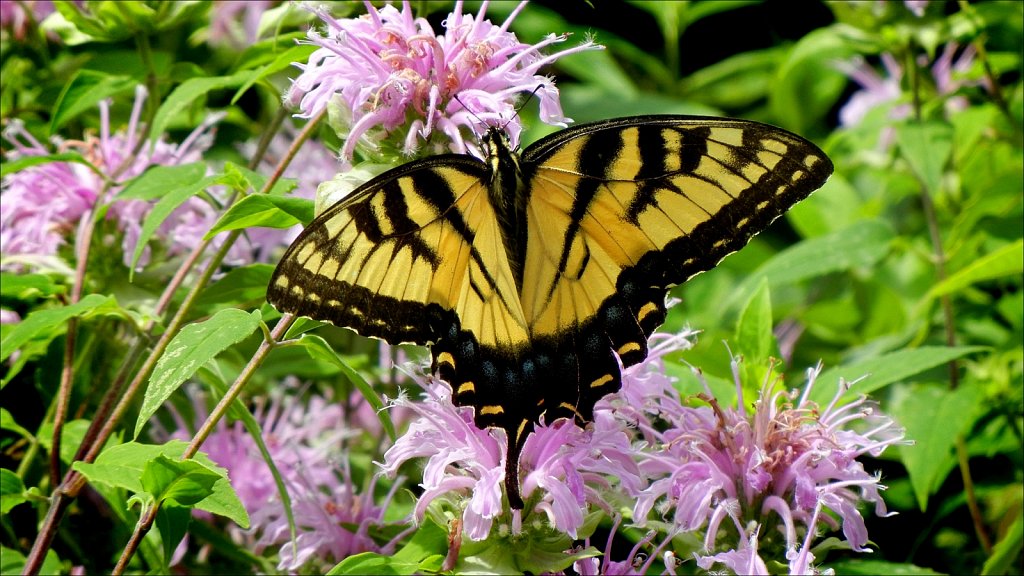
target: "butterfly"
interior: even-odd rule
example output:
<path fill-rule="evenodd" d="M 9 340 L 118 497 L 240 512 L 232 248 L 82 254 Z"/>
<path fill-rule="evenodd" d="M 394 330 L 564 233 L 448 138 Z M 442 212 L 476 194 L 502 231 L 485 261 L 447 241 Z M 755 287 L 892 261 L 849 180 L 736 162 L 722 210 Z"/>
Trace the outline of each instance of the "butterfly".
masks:
<path fill-rule="evenodd" d="M 315 218 L 287 250 L 273 274 L 266 296 L 279 310 L 328 322 L 392 343 L 430 345 L 433 371 L 451 385 L 454 404 L 474 407 L 476 426 L 501 428 L 508 434 L 504 484 L 511 508 L 523 509 L 519 486 L 519 455 L 535 424 L 565 417 L 583 425 L 592 420 L 595 402 L 621 387 L 620 366 L 636 365 L 647 356 L 647 337 L 665 320 L 667 290 L 719 262 L 824 183 L 832 172 L 832 163 L 817 146 L 787 131 L 753 121 L 689 116 L 656 115 L 623 118 L 575 126 L 545 137 L 518 154 L 501 128 L 491 126 L 482 137 L 485 160 L 468 155 L 446 154 L 410 162 L 377 176 Z"/>

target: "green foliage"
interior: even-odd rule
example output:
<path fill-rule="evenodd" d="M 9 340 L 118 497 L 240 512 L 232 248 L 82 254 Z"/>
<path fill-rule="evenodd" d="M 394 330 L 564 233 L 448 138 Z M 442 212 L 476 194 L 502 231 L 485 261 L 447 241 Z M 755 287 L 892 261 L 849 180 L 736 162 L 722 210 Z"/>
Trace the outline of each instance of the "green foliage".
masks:
<path fill-rule="evenodd" d="M 156 411 L 184 382 L 190 378 L 204 365 L 230 346 L 247 337 L 259 327 L 260 315 L 258 309 L 249 313 L 233 308 L 224 308 L 208 320 L 191 324 L 183 328 L 170 342 L 150 378 L 133 436 L 137 439 L 142 429 Z"/>

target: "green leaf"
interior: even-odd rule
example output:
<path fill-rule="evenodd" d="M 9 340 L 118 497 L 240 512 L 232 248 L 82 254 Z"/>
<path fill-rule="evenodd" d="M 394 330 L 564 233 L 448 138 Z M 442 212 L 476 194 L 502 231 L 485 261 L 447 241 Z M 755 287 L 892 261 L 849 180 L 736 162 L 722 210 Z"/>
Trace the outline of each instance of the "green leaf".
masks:
<path fill-rule="evenodd" d="M 153 496 L 155 502 L 160 503 L 170 500 L 185 506 L 193 506 L 212 494 L 214 484 L 221 476 L 193 460 L 173 460 L 163 455 L 159 455 L 145 463 L 140 480 L 144 491 Z"/>
<path fill-rule="evenodd" d="M 774 80 L 777 63 L 786 56 L 787 50 L 783 47 L 773 47 L 764 49 L 740 53 L 705 67 L 685 77 L 681 82 L 684 94 L 690 99 L 723 109 L 733 109 L 750 106 L 765 98 Z"/>
<path fill-rule="evenodd" d="M 195 185 L 203 179 L 207 165 L 201 162 L 187 164 L 168 166 L 155 166 L 147 170 L 142 174 L 128 182 L 118 195 L 121 200 L 133 199 L 150 201 L 162 198 L 176 189 Z"/>
<path fill-rule="evenodd" d="M 970 264 L 931 288 L 925 298 L 933 298 L 961 290 L 975 283 L 1008 276 L 1020 276 L 1024 271 L 1024 238 L 1002 247 L 976 260 Z"/>
<path fill-rule="evenodd" d="M 363 377 L 344 362 L 323 338 L 309 333 L 303 335 L 291 345 L 301 346 L 312 358 L 325 361 L 337 367 L 362 394 L 378 416 L 384 429 L 392 441 L 396 440 L 397 435 L 384 404 L 380 397 Z"/>
<path fill-rule="evenodd" d="M 142 477 L 146 463 L 160 456 L 180 460 L 188 444 L 179 440 L 173 440 L 161 445 L 154 445 L 131 442 L 106 448 L 99 455 L 94 463 L 76 462 L 71 466 L 91 482 L 100 483 L 113 488 L 120 488 L 136 494 L 144 493 Z M 193 507 L 230 519 L 244 529 L 249 528 L 249 516 L 229 483 L 226 470 L 213 463 L 206 454 L 200 452 L 191 460 L 220 475 L 220 480 L 214 483 L 212 493 Z"/>
<path fill-rule="evenodd" d="M 981 575 L 999 575 L 1012 573 L 1014 565 L 1018 562 L 1022 548 L 1024 548 L 1024 515 L 1017 514 L 1016 519 L 1004 536 L 996 544 L 993 548 L 992 554 L 987 558 L 981 571 Z"/>
<path fill-rule="evenodd" d="M 230 346 L 242 340 L 258 329 L 261 317 L 258 309 L 250 313 L 232 308 L 222 310 L 205 322 L 187 325 L 171 340 L 150 377 L 135 428 L 134 437 L 138 438 L 144 425 L 173 392 L 202 366 Z"/>
<path fill-rule="evenodd" d="M 447 550 L 447 535 L 444 529 L 430 519 L 422 523 L 410 541 L 392 555 L 383 555 L 369 552 L 350 556 L 331 569 L 327 574 L 336 576 L 349 574 L 370 575 L 400 575 L 422 573 L 422 564 L 440 556 L 442 560 Z"/>
<path fill-rule="evenodd" d="M 78 72 L 65 87 L 58 99 L 53 109 L 49 129 L 49 134 L 56 134 L 66 123 L 84 112 L 94 110 L 101 100 L 134 89 L 139 83 L 138 79 L 126 76 L 114 76 L 86 69 Z"/>
<path fill-rule="evenodd" d="M 190 198 L 198 194 L 217 181 L 216 177 L 206 177 L 189 185 L 169 189 L 160 199 L 147 214 L 143 222 L 131 261 L 129 276 L 130 282 L 133 278 L 138 261 L 142 254 L 145 247 L 160 226 L 173 211 Z"/>
<path fill-rule="evenodd" d="M 841 400 L 848 400 L 871 393 L 891 384 L 908 378 L 972 353 L 984 351 L 985 347 L 954 347 L 926 346 L 917 348 L 901 350 L 853 362 L 825 370 L 816 379 L 817 383 L 811 393 L 810 399 L 821 405 L 827 404 L 834 396 L 839 378 L 843 378 L 848 382 L 858 382 L 841 396 Z"/>
<path fill-rule="evenodd" d="M 896 563 L 877 559 L 843 558 L 834 562 L 826 562 L 827 567 L 839 574 L 854 576 L 875 576 L 881 574 L 896 576 L 938 576 L 944 573 L 927 568 L 908 563 Z"/>
<path fill-rule="evenodd" d="M 0 515 L 5 515 L 15 506 L 26 501 L 25 491 L 25 487 L 21 478 L 12 471 L 2 467 L 0 470 Z"/>
<path fill-rule="evenodd" d="M 64 331 L 68 320 L 73 317 L 82 317 L 92 314 L 108 313 L 121 311 L 113 297 L 96 294 L 89 294 L 75 304 L 56 308 L 37 310 L 29 314 L 6 335 L 0 344 L 0 363 L 10 357 L 13 352 L 32 339 L 44 335 L 51 338 Z"/>
<path fill-rule="evenodd" d="M 242 199 L 231 207 L 205 235 L 203 239 L 208 239 L 223 231 L 247 228 L 257 226 L 273 228 L 289 228 L 297 224 L 311 221 L 313 217 L 313 202 L 306 199 L 258 194 L 253 194 Z"/>
<path fill-rule="evenodd" d="M 914 446 L 901 446 L 900 452 L 921 510 L 925 511 L 929 497 L 939 486 L 952 466 L 954 446 L 957 438 L 969 430 L 982 410 L 983 392 L 976 386 L 962 386 L 953 391 L 937 385 L 919 385 L 907 389 L 907 392 L 888 405 L 889 412 L 906 430 L 907 438 L 916 442 Z"/>
<path fill-rule="evenodd" d="M 848 84 L 848 79 L 835 65 L 835 61 L 844 61 L 853 56 L 853 50 L 842 34 L 830 27 L 815 29 L 799 40 L 779 67 L 769 94 L 769 104 L 774 115 L 782 126 L 801 134 L 807 134 L 828 114 Z"/>
<path fill-rule="evenodd" d="M 232 105 L 236 104 L 239 99 L 253 84 L 269 76 L 282 70 L 290 68 L 296 62 L 304 62 L 308 61 L 310 55 L 315 51 L 316 47 L 312 45 L 300 44 L 291 47 L 277 55 L 276 58 L 269 63 L 258 69 L 253 71 L 250 76 L 235 93 L 231 101 Z"/>
<path fill-rule="evenodd" d="M 154 118 L 150 139 L 154 144 L 165 131 L 171 120 L 195 101 L 206 96 L 209 92 L 220 89 L 237 87 L 249 79 L 252 71 L 244 70 L 229 76 L 215 77 L 192 78 L 183 82 L 169 94 L 158 110 Z"/>
<path fill-rule="evenodd" d="M 31 298 L 47 298 L 54 295 L 67 293 L 66 285 L 56 283 L 54 277 L 43 274 L 19 274 L 4 272 L 0 274 L 0 296 L 20 300 L 25 300 Z"/>
<path fill-rule="evenodd" d="M 0 407 L 0 429 L 11 431 L 19 435 L 23 438 L 29 440 L 33 438 L 33 434 L 17 423 L 14 419 L 12 414 L 5 408 Z"/>
<path fill-rule="evenodd" d="M 61 433 L 60 457 L 63 462 L 71 464 L 81 444 L 90 425 L 89 421 L 81 419 L 76 419 L 64 423 Z M 52 452 L 53 428 L 53 423 L 50 421 L 43 424 L 38 431 L 38 442 L 47 452 Z"/>
<path fill-rule="evenodd" d="M 766 278 L 762 277 L 760 283 L 742 311 L 736 326 L 735 341 L 737 348 L 734 352 L 744 355 L 747 366 L 763 364 L 773 353 L 772 312 L 769 290 Z"/>
<path fill-rule="evenodd" d="M 723 310 L 731 309 L 736 303 L 747 300 L 757 287 L 763 277 L 767 278 L 769 287 L 773 289 L 831 273 L 858 267 L 869 267 L 884 257 L 894 236 L 891 226 L 882 220 L 864 220 L 853 226 L 824 236 L 807 239 L 779 253 L 765 262 L 752 274 L 747 277 L 727 298 Z"/>
<path fill-rule="evenodd" d="M 0 177 L 4 178 L 19 171 L 35 166 L 53 162 L 68 162 L 81 164 L 87 167 L 94 173 L 101 178 L 107 178 L 94 165 L 77 152 L 62 152 L 48 155 L 23 156 L 19 158 L 0 164 Z"/>
<path fill-rule="evenodd" d="M 171 501 L 165 501 L 158 511 L 155 521 L 156 526 L 160 534 L 163 552 L 161 570 L 166 574 L 170 574 L 169 565 L 175 550 L 186 534 L 191 521 L 192 511 L 191 507 L 179 505 Z"/>
<path fill-rule="evenodd" d="M 0 574 L 6 575 L 11 574 L 21 574 L 25 565 L 26 558 L 20 551 L 4 547 L 0 547 Z M 59 559 L 55 551 L 51 548 L 47 552 L 39 571 L 40 574 L 62 574 L 68 572 Z"/>
<path fill-rule="evenodd" d="M 195 303 L 195 308 L 201 310 L 214 306 L 222 307 L 227 306 L 242 307 L 252 304 L 260 304 L 265 300 L 266 290 L 275 267 L 269 264 L 262 264 L 256 263 L 232 269 L 219 280 L 204 289 Z"/>
<path fill-rule="evenodd" d="M 939 192 L 945 167 L 952 153 L 953 127 L 945 122 L 932 121 L 923 123 L 909 122 L 896 125 L 896 141 L 902 154 L 919 180 L 924 184 L 931 195 Z"/>

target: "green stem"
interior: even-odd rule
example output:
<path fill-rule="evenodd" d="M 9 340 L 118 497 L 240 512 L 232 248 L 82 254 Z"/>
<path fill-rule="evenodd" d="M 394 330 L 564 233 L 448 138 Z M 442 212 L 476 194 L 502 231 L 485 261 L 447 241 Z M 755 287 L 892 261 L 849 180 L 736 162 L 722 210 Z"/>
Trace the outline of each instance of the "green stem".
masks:
<path fill-rule="evenodd" d="M 194 436 L 192 441 L 182 456 L 183 460 L 190 459 L 196 455 L 203 443 L 213 431 L 216 425 L 223 417 L 262 364 L 269 353 L 291 325 L 295 318 L 285 314 L 272 331 L 270 339 L 265 339 L 223 397 Z M 142 540 L 152 527 L 160 507 L 161 502 L 156 502 L 141 516 L 112 573 L 117 576 L 123 573 Z"/>
<path fill-rule="evenodd" d="M 964 436 L 959 436 L 956 441 L 957 459 L 965 489 L 965 497 L 978 539 L 986 553 L 991 553 L 991 542 L 987 534 L 974 488 Z M 922 180 L 920 197 L 932 247 L 936 273 L 936 282 L 941 283 L 947 278 L 946 261 L 940 228 L 931 194 L 939 192 L 928 189 L 927 183 Z M 940 297 L 945 342 L 948 347 L 955 347 L 957 343 L 954 307 L 950 294 L 945 294 Z M 907 47 L 907 68 L 911 83 L 914 116 L 917 122 L 922 121 L 922 109 L 918 77 L 919 71 L 913 59 L 913 48 Z M 959 368 L 958 363 L 955 359 L 948 362 L 950 389 L 956 389 L 959 385 Z"/>

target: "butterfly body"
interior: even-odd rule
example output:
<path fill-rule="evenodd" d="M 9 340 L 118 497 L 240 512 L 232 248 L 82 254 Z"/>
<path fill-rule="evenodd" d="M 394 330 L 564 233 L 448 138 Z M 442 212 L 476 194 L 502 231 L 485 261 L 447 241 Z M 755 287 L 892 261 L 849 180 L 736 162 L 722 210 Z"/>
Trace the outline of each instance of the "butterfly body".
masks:
<path fill-rule="evenodd" d="M 780 129 L 748 121 L 682 116 L 645 116 L 580 125 L 548 136 L 517 155 L 500 129 L 490 128 L 483 139 L 487 159 L 461 155 L 443 155 L 410 163 L 380 175 L 315 219 L 286 252 L 268 288 L 268 299 L 283 311 L 306 315 L 394 343 L 407 342 L 431 346 L 434 372 L 452 385 L 454 403 L 475 408 L 475 424 L 507 431 L 506 487 L 511 507 L 520 508 L 518 461 L 523 444 L 536 423 L 566 417 L 583 424 L 591 420 L 596 401 L 621 387 L 620 367 L 638 363 L 647 356 L 647 337 L 664 319 L 666 290 L 715 265 L 824 182 L 833 169 L 827 157 L 813 144 Z"/>

